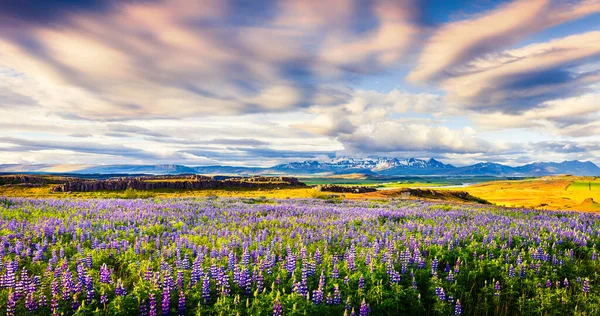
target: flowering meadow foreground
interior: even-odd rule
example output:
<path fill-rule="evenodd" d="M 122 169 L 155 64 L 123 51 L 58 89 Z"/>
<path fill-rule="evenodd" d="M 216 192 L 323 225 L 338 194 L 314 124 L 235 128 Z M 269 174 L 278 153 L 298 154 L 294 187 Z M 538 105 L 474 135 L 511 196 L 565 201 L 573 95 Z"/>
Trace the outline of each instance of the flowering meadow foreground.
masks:
<path fill-rule="evenodd" d="M 22 199 L 0 199 L 0 312 L 9 315 L 90 315 L 94 314 L 121 315 L 457 315 L 600 315 L 598 244 L 600 240 L 600 216 L 583 213 L 501 209 L 489 206 L 432 204 L 423 202 L 391 201 L 386 203 L 312 200 L 280 200 L 257 204 L 244 199 L 84 200 Z"/>

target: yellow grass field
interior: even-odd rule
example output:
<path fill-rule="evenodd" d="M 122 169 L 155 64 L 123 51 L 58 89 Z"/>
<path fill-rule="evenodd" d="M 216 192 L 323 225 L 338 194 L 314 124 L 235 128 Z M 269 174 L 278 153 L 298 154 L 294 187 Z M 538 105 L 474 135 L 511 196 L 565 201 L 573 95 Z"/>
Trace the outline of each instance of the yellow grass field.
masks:
<path fill-rule="evenodd" d="M 475 196 L 485 199 L 497 205 L 534 208 L 542 208 L 555 210 L 560 209 L 565 209 L 583 211 L 600 211 L 600 179 L 592 177 L 559 176 L 555 177 L 546 177 L 524 180 L 512 180 L 487 182 L 473 185 L 468 187 L 458 188 L 454 190 L 464 190 Z"/>

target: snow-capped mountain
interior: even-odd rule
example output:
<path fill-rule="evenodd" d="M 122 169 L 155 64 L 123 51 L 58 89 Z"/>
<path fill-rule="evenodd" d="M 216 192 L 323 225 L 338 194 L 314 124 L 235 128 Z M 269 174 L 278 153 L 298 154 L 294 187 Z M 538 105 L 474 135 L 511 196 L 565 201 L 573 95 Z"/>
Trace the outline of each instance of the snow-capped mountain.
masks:
<path fill-rule="evenodd" d="M 318 161 L 314 160 L 288 163 L 265 168 L 261 167 L 226 166 L 219 165 L 211 166 L 199 166 L 191 167 L 179 165 L 37 165 L 24 165 L 12 164 L 0 165 L 0 173 L 53 173 L 86 174 L 188 174 L 239 175 L 276 175 L 319 176 L 353 174 L 363 174 L 369 176 L 443 176 L 537 176 L 563 174 L 600 176 L 600 168 L 592 162 L 566 161 L 560 163 L 548 162 L 541 162 L 520 166 L 513 167 L 491 162 L 478 163 L 473 165 L 457 167 L 433 159 L 421 159 L 411 158 L 407 159 L 389 158 L 359 158 L 343 157 L 325 161 Z"/>
<path fill-rule="evenodd" d="M 455 169 L 455 167 L 438 161 L 432 158 L 427 160 L 412 158 L 407 159 L 389 158 L 355 158 L 343 157 L 324 162 L 314 161 L 294 162 L 275 166 L 272 169 L 283 172 L 290 172 L 291 171 L 308 173 L 329 172 L 339 174 L 357 173 L 386 175 L 409 174 L 431 174 L 441 170 Z"/>

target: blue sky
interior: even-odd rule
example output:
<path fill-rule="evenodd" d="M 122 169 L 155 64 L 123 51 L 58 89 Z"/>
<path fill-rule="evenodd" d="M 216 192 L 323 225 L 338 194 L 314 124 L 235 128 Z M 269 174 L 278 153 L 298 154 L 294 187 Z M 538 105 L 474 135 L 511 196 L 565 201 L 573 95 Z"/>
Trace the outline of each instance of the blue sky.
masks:
<path fill-rule="evenodd" d="M 427 1 L 409 0 L 274 0 L 256 1 L 234 0 L 84 0 L 9 0 L 0 2 L 0 163 L 53 164 L 179 163 L 189 165 L 221 164 L 263 166 L 290 161 L 348 156 L 432 157 L 458 165 L 489 161 L 514 165 L 537 161 L 590 160 L 600 164 L 600 0 Z"/>

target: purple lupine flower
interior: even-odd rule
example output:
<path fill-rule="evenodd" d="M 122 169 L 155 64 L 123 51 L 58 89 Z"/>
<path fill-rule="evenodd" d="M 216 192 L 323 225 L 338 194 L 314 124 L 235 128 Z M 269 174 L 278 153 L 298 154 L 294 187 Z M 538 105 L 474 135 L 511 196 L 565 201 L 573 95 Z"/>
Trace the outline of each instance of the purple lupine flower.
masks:
<path fill-rule="evenodd" d="M 513 278 L 515 275 L 514 266 L 511 264 L 509 267 L 508 273 L 508 277 L 511 278 Z"/>
<path fill-rule="evenodd" d="M 438 297 L 440 301 L 445 301 L 446 298 L 445 293 L 442 287 L 436 287 L 436 288 L 435 292 Z"/>
<path fill-rule="evenodd" d="M 339 288 L 340 287 L 336 284 L 334 285 L 334 289 L 333 302 L 331 302 L 335 305 L 337 305 L 341 304 L 341 294 Z"/>
<path fill-rule="evenodd" d="M 413 290 L 417 290 L 417 283 L 414 276 L 412 278 L 412 288 Z"/>
<path fill-rule="evenodd" d="M 337 279 L 339 277 L 339 273 L 337 265 L 334 264 L 333 268 L 332 269 L 332 277 L 333 279 Z"/>
<path fill-rule="evenodd" d="M 107 267 L 105 263 L 100 267 L 100 282 L 105 283 L 110 283 L 111 273 L 109 269 Z"/>
<path fill-rule="evenodd" d="M 78 310 L 80 306 L 80 303 L 78 299 L 77 300 L 77 295 L 75 295 L 71 303 L 71 308 L 74 312 Z"/>
<path fill-rule="evenodd" d="M 563 281 L 563 285 L 565 288 L 569 288 L 569 282 L 567 278 L 566 277 Z"/>
<path fill-rule="evenodd" d="M 161 306 L 161 316 L 168 316 L 170 312 L 170 289 L 168 286 L 164 286 L 163 288 Z"/>
<path fill-rule="evenodd" d="M 499 296 L 501 290 L 501 286 L 499 281 L 496 281 L 494 287 L 495 291 L 494 296 Z"/>
<path fill-rule="evenodd" d="M 552 285 L 551 281 L 548 279 L 547 279 L 545 284 L 546 288 L 550 288 Z"/>
<path fill-rule="evenodd" d="M 44 307 L 48 306 L 47 305 L 47 299 L 44 293 L 41 293 L 39 297 L 39 306 Z"/>
<path fill-rule="evenodd" d="M 273 316 L 282 316 L 283 314 L 283 308 L 279 301 L 279 299 L 276 299 L 274 304 L 273 311 Z"/>
<path fill-rule="evenodd" d="M 447 280 L 449 283 L 453 283 L 454 281 L 454 273 L 453 275 L 452 271 L 449 271 L 447 278 Z"/>
<path fill-rule="evenodd" d="M 202 289 L 202 298 L 204 299 L 204 303 L 207 304 L 210 300 L 210 280 L 207 276 L 203 278 Z"/>
<path fill-rule="evenodd" d="M 122 281 L 120 280 L 119 279 L 115 288 L 115 295 L 120 296 L 126 296 L 127 294 L 127 292 L 124 286 Z"/>
<path fill-rule="evenodd" d="M 95 295 L 93 281 L 91 276 L 90 275 L 86 275 L 84 279 L 86 291 L 86 301 L 89 305 L 91 303 L 94 298 Z"/>
<path fill-rule="evenodd" d="M 314 254 L 314 260 L 317 265 L 320 265 L 322 262 L 322 256 L 320 250 L 317 248 Z"/>
<path fill-rule="evenodd" d="M 365 285 L 365 280 L 362 274 L 359 278 L 358 284 L 358 288 L 360 289 L 364 289 Z"/>
<path fill-rule="evenodd" d="M 590 290 L 589 279 L 587 278 L 585 278 L 583 282 L 583 286 L 582 289 L 583 293 L 587 294 L 588 292 L 589 294 Z"/>
<path fill-rule="evenodd" d="M 176 278 L 177 278 L 176 284 L 180 289 L 184 287 L 184 271 L 180 270 L 178 270 Z"/>
<path fill-rule="evenodd" d="M 180 289 L 179 295 L 178 306 L 178 316 L 183 316 L 185 315 L 186 307 L 186 303 L 185 296 L 183 292 L 184 291 Z"/>
<path fill-rule="evenodd" d="M 261 294 L 264 288 L 264 278 L 261 271 L 258 271 L 258 273 L 256 277 L 256 284 L 257 292 Z"/>
<path fill-rule="evenodd" d="M 457 299 L 456 302 L 454 315 L 461 315 L 462 313 L 462 308 L 460 302 L 461 301 Z"/>
<path fill-rule="evenodd" d="M 363 300 L 360 307 L 359 314 L 361 316 L 368 316 L 370 312 L 370 308 L 368 304 L 366 303 L 364 299 Z"/>
<path fill-rule="evenodd" d="M 157 306 L 155 297 L 154 293 L 150 293 L 149 296 L 149 303 L 148 301 L 149 307 L 149 316 L 156 316 L 157 314 Z"/>
<path fill-rule="evenodd" d="M 323 291 L 319 288 L 315 290 L 313 290 L 312 297 L 312 302 L 316 305 L 318 305 L 322 303 L 323 299 Z"/>
<path fill-rule="evenodd" d="M 10 291 L 8 295 L 7 306 L 7 310 L 6 315 L 9 316 L 14 316 L 15 314 L 15 309 L 17 300 L 15 296 L 15 292 L 14 291 Z"/>
<path fill-rule="evenodd" d="M 108 297 L 107 295 L 103 293 L 100 297 L 100 302 L 101 304 L 105 304 L 108 303 Z"/>
<path fill-rule="evenodd" d="M 526 274 L 525 267 L 524 265 L 521 265 L 520 270 L 520 276 L 521 278 L 525 278 Z"/>
<path fill-rule="evenodd" d="M 25 301 L 25 305 L 26 309 L 30 312 L 37 310 L 38 306 L 38 305 L 33 292 L 30 292 L 26 297 Z"/>
<path fill-rule="evenodd" d="M 143 300 L 140 302 L 139 311 L 139 315 L 142 316 L 148 316 L 148 308 L 147 304 L 145 300 Z"/>
<path fill-rule="evenodd" d="M 53 295 L 53 297 L 51 301 L 51 308 L 52 314 L 53 316 L 57 316 L 59 315 L 58 308 L 59 307 L 58 300 L 58 295 Z"/>

